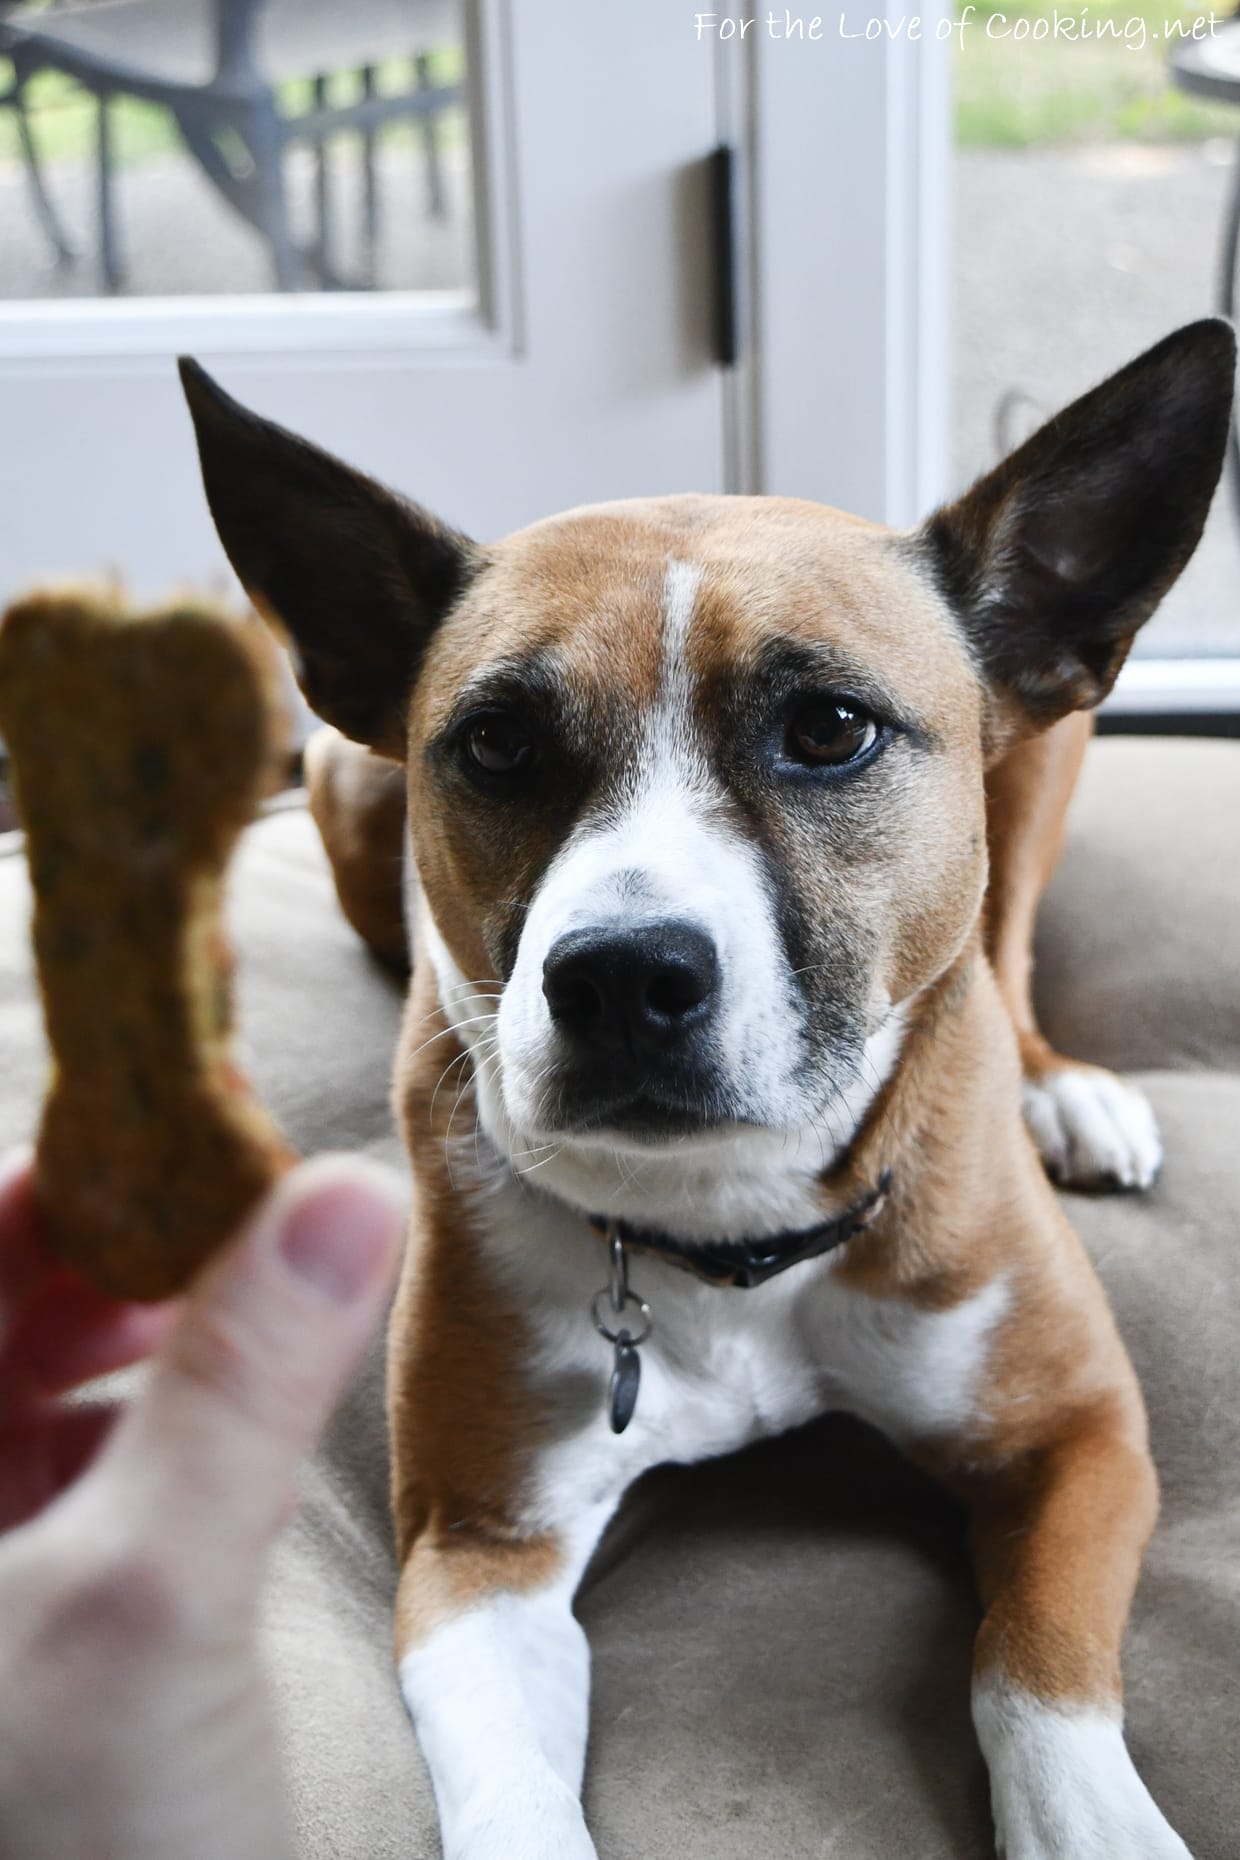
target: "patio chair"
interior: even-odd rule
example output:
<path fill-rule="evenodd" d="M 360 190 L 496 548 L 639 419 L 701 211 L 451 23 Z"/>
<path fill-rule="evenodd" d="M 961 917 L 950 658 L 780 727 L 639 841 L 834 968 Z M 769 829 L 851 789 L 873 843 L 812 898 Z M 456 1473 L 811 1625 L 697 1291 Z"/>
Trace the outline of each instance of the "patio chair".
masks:
<path fill-rule="evenodd" d="M 97 200 L 100 269 L 105 289 L 116 292 L 123 282 L 115 213 L 115 166 L 110 105 L 120 96 L 141 99 L 167 108 L 189 153 L 229 205 L 255 227 L 267 245 L 276 289 L 296 290 L 306 273 L 328 288 L 372 282 L 380 216 L 374 142 L 379 125 L 404 116 L 422 123 L 431 212 L 445 210 L 437 137 L 438 118 L 463 100 L 462 84 L 433 82 L 428 54 L 459 42 L 461 6 L 450 0 L 189 0 L 85 0 L 82 4 L 18 11 L 3 28 L 26 83 L 41 68 L 66 73 L 98 99 Z M 359 132 L 362 148 L 366 276 L 346 281 L 331 261 L 329 140 L 345 129 Z M 298 246 L 290 229 L 284 171 L 284 152 L 294 140 L 309 143 L 316 152 L 314 239 Z M 414 83 L 393 95 L 380 93 L 377 78 L 383 62 L 409 60 Z M 280 85 L 294 77 L 312 79 L 310 107 L 294 115 L 281 102 Z M 329 80 L 344 72 L 360 74 L 360 96 L 350 104 L 330 101 Z"/>
<path fill-rule="evenodd" d="M 43 177 L 37 146 L 31 127 L 27 104 L 26 87 L 31 73 L 17 46 L 11 43 L 4 20 L 13 10 L 14 0 L 0 0 L 0 56 L 10 61 L 11 77 L 7 87 L 0 89 L 0 109 L 10 110 L 14 116 L 33 209 L 59 263 L 70 263 L 76 255 L 62 226 Z"/>

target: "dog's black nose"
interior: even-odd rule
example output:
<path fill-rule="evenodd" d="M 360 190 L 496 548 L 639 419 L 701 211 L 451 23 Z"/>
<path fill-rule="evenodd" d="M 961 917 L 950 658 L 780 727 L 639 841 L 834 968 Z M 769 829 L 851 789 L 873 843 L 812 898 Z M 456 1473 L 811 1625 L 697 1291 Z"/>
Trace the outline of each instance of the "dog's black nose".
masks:
<path fill-rule="evenodd" d="M 709 1018 L 718 986 L 718 960 L 711 938 L 690 924 L 672 921 L 631 928 L 592 928 L 571 932 L 556 940 L 544 962 L 543 991 L 555 1023 L 572 1041 L 595 1052 L 619 1050 L 654 1054 L 671 1048 Z"/>

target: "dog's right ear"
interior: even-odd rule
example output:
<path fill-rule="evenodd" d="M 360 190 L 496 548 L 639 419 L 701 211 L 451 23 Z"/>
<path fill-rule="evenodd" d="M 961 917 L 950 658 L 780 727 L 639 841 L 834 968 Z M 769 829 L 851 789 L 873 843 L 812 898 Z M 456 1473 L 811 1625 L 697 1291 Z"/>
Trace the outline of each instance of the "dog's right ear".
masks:
<path fill-rule="evenodd" d="M 996 752 L 1016 736 L 1045 727 L 1070 710 L 1098 705 L 1111 688 L 1135 636 L 1187 562 L 1198 542 L 1223 462 L 1229 428 L 1237 345 L 1229 325 L 1212 318 L 1180 329 L 1056 416 L 956 502 L 932 516 L 917 540 L 968 639 L 988 691 L 988 740 Z"/>
<path fill-rule="evenodd" d="M 299 681 L 313 710 L 349 737 L 398 760 L 405 756 L 407 706 L 423 651 L 433 631 L 481 565 L 482 553 L 470 540 L 440 523 L 427 512 L 232 399 L 191 358 L 180 358 L 179 371 L 194 423 L 207 500 L 226 553 L 256 608 L 287 635 Z"/>

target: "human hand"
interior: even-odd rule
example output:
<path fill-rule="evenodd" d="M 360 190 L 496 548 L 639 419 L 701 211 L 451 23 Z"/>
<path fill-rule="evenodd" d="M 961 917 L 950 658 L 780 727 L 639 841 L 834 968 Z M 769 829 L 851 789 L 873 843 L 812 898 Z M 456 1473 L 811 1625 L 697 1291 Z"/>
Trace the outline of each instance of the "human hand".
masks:
<path fill-rule="evenodd" d="M 257 1606 L 270 1546 L 294 1505 L 298 1466 L 329 1415 L 384 1308 L 403 1224 L 400 1190 L 385 1170 L 357 1160 L 327 1157 L 290 1171 L 238 1238 L 178 1305 L 142 1308 L 111 1301 L 57 1264 L 47 1245 L 26 1160 L 0 1165 L 0 1533 L 0 1860 L 278 1860 L 292 1852 L 276 1748 L 257 1644 Z M 124 1410 L 60 1402 L 66 1389 L 155 1352 L 143 1390 Z"/>

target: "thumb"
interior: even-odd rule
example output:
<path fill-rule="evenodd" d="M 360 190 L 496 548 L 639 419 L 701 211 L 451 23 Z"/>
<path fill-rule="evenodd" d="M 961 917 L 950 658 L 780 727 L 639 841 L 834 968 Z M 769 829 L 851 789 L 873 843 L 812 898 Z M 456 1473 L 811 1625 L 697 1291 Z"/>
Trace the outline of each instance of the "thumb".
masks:
<path fill-rule="evenodd" d="M 250 1225 L 202 1277 L 189 1296 L 181 1319 L 155 1360 L 149 1379 L 94 1470 L 109 1510 L 169 1560 L 185 1590 L 212 1609 L 232 1601 L 245 1605 L 256 1601 L 268 1546 L 289 1513 L 299 1464 L 325 1423 L 386 1306 L 403 1222 L 404 1196 L 394 1175 L 370 1161 L 326 1156 L 292 1170 L 262 1205 Z"/>

